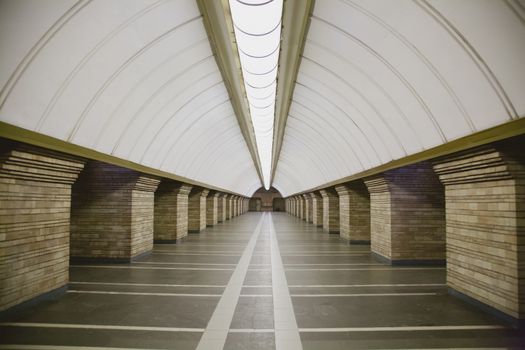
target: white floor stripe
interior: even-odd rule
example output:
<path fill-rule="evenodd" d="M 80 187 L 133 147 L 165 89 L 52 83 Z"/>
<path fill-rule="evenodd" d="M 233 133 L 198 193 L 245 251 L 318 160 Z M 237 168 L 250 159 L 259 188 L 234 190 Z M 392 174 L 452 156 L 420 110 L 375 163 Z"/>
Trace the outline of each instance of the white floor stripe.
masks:
<path fill-rule="evenodd" d="M 191 284 L 193 285 L 185 284 L 159 284 L 137 283 L 130 283 L 108 282 L 94 282 L 74 281 L 70 281 L 69 284 L 92 285 L 104 285 L 125 286 L 129 286 L 164 287 L 177 287 L 200 288 L 223 288 L 227 285 L 205 285 Z"/>
<path fill-rule="evenodd" d="M 272 285 L 244 285 L 241 287 L 246 288 L 272 288 Z"/>
<path fill-rule="evenodd" d="M 223 349 L 233 317 L 234 311 L 236 307 L 252 256 L 254 252 L 256 243 L 260 233 L 262 224 L 265 214 L 262 214 L 256 228 L 253 232 L 250 239 L 239 260 L 238 264 L 233 273 L 221 297 L 201 338 L 197 347 L 198 350 L 218 350 Z"/>
<path fill-rule="evenodd" d="M 226 256 L 237 257 L 241 255 L 239 254 L 205 254 L 185 253 L 177 253 L 163 252 L 159 252 L 155 251 L 151 254 L 154 256 L 155 255 L 165 255 L 184 256 Z"/>
<path fill-rule="evenodd" d="M 146 262 L 135 262 L 131 264 L 149 264 L 170 265 L 181 265 L 200 266 L 235 266 L 238 264 L 232 263 L 197 263 L 177 262 L 155 262 L 150 261 Z"/>
<path fill-rule="evenodd" d="M 276 331 L 273 329 L 231 329 L 230 328 L 229 333 L 273 333 Z"/>
<path fill-rule="evenodd" d="M 77 329 L 91 329 L 114 330 L 122 330 L 145 331 L 177 332 L 204 332 L 204 329 L 200 328 L 188 328 L 166 327 L 131 326 L 105 325 L 83 324 L 74 324 L 52 323 L 35 323 L 13 322 L 7 322 L 3 323 L 0 323 L 0 326 L 23 327 L 46 328 L 54 328 Z"/>
<path fill-rule="evenodd" d="M 446 286 L 446 284 L 352 284 L 330 285 L 322 285 L 318 284 L 316 285 L 289 285 L 290 288 L 335 288 L 356 287 L 360 287 L 358 288 L 365 287 L 415 287 L 428 286 L 433 287 L 442 286 Z"/>
<path fill-rule="evenodd" d="M 284 266 L 385 266 L 385 264 L 375 263 L 293 263 L 289 264 L 284 264 Z"/>
<path fill-rule="evenodd" d="M 132 269 L 155 270 L 186 270 L 209 271 L 233 271 L 233 268 L 202 268 L 180 267 L 151 267 L 147 266 L 125 265 L 121 265 L 123 266 L 117 265 L 118 266 L 112 265 L 111 266 L 105 265 L 72 265 L 69 267 L 80 268 L 90 268 L 113 269 Z"/>
<path fill-rule="evenodd" d="M 221 297 L 221 294 L 202 294 L 180 293 L 162 293 L 140 292 L 133 292 L 111 291 L 104 291 L 72 290 L 68 290 L 67 293 L 86 294 L 96 294 L 119 295 L 130 295 L 153 296 L 167 296 L 172 297 L 176 296 L 183 297 Z"/>
<path fill-rule="evenodd" d="M 236 251 L 202 251 L 186 249 L 187 250 L 176 249 L 178 250 L 170 249 L 160 249 L 156 248 L 154 253 L 162 253 L 166 252 L 171 253 L 180 253 L 187 254 L 185 253 L 198 254 L 234 254 L 238 255 L 242 254 L 242 250 Z"/>
<path fill-rule="evenodd" d="M 276 350 L 302 350 L 302 345 L 290 295 L 277 239 L 272 218 L 270 213 L 270 241 L 272 269 L 272 286 L 274 314 L 275 340 Z"/>
<path fill-rule="evenodd" d="M 447 268 L 441 267 L 387 267 L 383 268 L 286 268 L 285 271 L 390 271 L 411 270 L 444 270 Z"/>
<path fill-rule="evenodd" d="M 104 347 L 82 346 L 69 346 L 47 345 L 31 345 L 9 344 L 0 344 L 0 349 L 5 350 L 3 349 L 14 350 L 155 350 L 151 348 L 147 349 L 141 348 L 142 349 L 136 348 L 124 348 Z"/>
<path fill-rule="evenodd" d="M 389 327 L 353 327 L 331 328 L 302 328 L 298 330 L 302 332 L 366 332 L 403 331 L 431 331 L 454 330 L 480 330 L 501 329 L 505 329 L 505 326 L 495 325 L 469 325 L 467 326 L 411 326 Z"/>
<path fill-rule="evenodd" d="M 355 294 L 349 293 L 345 293 L 343 294 L 292 294 L 291 297 L 374 297 L 397 296 L 430 296 L 441 295 L 438 293 L 367 293 L 361 294 L 353 293 Z"/>

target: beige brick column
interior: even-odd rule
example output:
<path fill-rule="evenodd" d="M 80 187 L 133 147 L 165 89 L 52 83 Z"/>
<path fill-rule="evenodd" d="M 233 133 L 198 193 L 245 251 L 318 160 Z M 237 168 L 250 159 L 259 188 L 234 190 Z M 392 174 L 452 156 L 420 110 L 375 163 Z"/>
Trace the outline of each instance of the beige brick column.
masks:
<path fill-rule="evenodd" d="M 379 257 L 394 264 L 431 263 L 443 263 L 445 259 L 445 219 L 444 196 L 443 188 L 428 161 L 388 171 L 379 175 L 364 180 L 370 194 L 371 236 L 371 249 Z"/>
<path fill-rule="evenodd" d="M 321 195 L 323 199 L 323 230 L 330 233 L 339 233 L 339 199 L 337 193 L 332 187 L 328 189 L 324 189 L 320 191 Z"/>
<path fill-rule="evenodd" d="M 356 244 L 370 244 L 371 239 L 370 222 L 370 197 L 367 189 L 363 182 L 356 181 L 342 185 L 336 186 L 336 190 L 338 194 L 339 200 L 340 237 L 351 243 Z"/>
<path fill-rule="evenodd" d="M 206 228 L 206 206 L 207 202 L 206 200 L 209 190 L 201 188 L 194 187 L 190 193 L 188 200 L 188 231 L 192 233 L 198 233 Z"/>
<path fill-rule="evenodd" d="M 143 174 L 135 171 L 96 161 L 89 161 L 73 187 L 71 215 L 71 258 L 77 261 L 84 260 L 103 260 L 127 262 L 143 254 L 151 252 L 153 246 L 154 214 L 154 193 L 160 181 L 158 178 Z"/>
<path fill-rule="evenodd" d="M 227 194 L 223 193 L 220 193 L 218 197 L 218 222 L 220 223 L 226 221 L 227 201 Z"/>
<path fill-rule="evenodd" d="M 294 197 L 295 203 L 295 207 L 296 205 L 295 212 L 295 216 L 299 218 L 300 218 L 301 214 L 301 201 L 300 201 L 298 196 L 296 196 Z"/>
<path fill-rule="evenodd" d="M 208 195 L 206 199 L 206 225 L 209 226 L 213 226 L 217 224 L 218 222 L 218 201 L 219 193 L 215 191 L 211 191 Z"/>
<path fill-rule="evenodd" d="M 445 187 L 446 213 L 447 270 L 447 284 L 452 290 L 488 305 L 510 316 L 523 320 L 525 315 L 525 171 L 524 138 L 520 138 L 475 149 L 442 159 L 434 164 L 434 168 Z"/>
<path fill-rule="evenodd" d="M 231 219 L 232 207 L 232 195 L 230 194 L 226 194 L 228 195 L 225 195 L 226 202 L 225 203 L 225 220 L 227 220 Z"/>
<path fill-rule="evenodd" d="M 237 213 L 238 207 L 238 196 L 233 196 L 232 199 L 232 209 L 233 207 L 232 213 L 232 217 L 235 217 L 239 214 Z"/>
<path fill-rule="evenodd" d="M 299 205 L 299 215 L 298 215 L 301 219 L 305 220 L 305 202 L 303 197 L 301 196 L 303 195 L 298 195 L 297 198 Z"/>
<path fill-rule="evenodd" d="M 305 205 L 304 212 L 305 218 L 304 218 L 306 222 L 312 222 L 312 213 L 311 198 L 310 194 L 303 194 L 302 196 L 304 200 L 304 207 Z"/>
<path fill-rule="evenodd" d="M 47 292 L 62 291 L 68 282 L 70 221 L 71 187 L 83 167 L 84 162 L 61 154 L 0 139 L 0 195 L 2 199 L 0 206 L 0 311 L 16 305 Z"/>
<path fill-rule="evenodd" d="M 188 197 L 191 190 L 192 186 L 171 180 L 163 179 L 155 195 L 154 239 L 156 243 L 177 243 L 185 239 L 188 233 Z"/>
<path fill-rule="evenodd" d="M 312 192 L 310 194 L 312 202 L 312 222 L 315 226 L 320 227 L 324 226 L 323 225 L 323 199 L 319 192 Z"/>

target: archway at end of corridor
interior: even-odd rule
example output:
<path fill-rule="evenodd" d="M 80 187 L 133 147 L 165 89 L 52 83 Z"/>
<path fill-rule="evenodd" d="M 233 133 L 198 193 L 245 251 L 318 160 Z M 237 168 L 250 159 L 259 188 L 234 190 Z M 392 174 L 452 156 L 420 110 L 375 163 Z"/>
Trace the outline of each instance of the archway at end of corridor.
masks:
<path fill-rule="evenodd" d="M 253 194 L 250 200 L 249 205 L 249 211 L 264 211 L 285 212 L 285 203 L 284 199 L 278 190 L 273 187 L 267 190 L 261 187 Z"/>

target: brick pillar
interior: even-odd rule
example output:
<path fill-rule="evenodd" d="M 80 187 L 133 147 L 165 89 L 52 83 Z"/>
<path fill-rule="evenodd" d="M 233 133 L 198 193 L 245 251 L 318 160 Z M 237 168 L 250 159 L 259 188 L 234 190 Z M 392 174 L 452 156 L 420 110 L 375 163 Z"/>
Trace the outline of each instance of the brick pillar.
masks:
<path fill-rule="evenodd" d="M 158 178 L 120 167 L 96 161 L 89 161 L 73 187 L 71 215 L 71 258 L 78 261 L 83 260 L 104 260 L 128 262 L 135 258 L 152 250 L 153 242 L 154 193 L 160 181 Z"/>
<path fill-rule="evenodd" d="M 443 263 L 445 259 L 445 216 L 443 187 L 440 183 L 430 164 L 426 161 L 416 164 L 388 171 L 380 175 L 364 179 L 370 194 L 371 232 L 371 249 L 376 255 L 394 264 L 431 263 Z"/>
<path fill-rule="evenodd" d="M 311 198 L 309 194 L 304 194 L 302 195 L 304 202 L 304 218 L 306 222 L 312 222 L 312 217 L 311 219 L 312 213 L 311 202 Z"/>
<path fill-rule="evenodd" d="M 194 233 L 198 233 L 206 228 L 206 198 L 208 194 L 209 190 L 201 188 L 193 188 L 188 198 L 188 231 Z"/>
<path fill-rule="evenodd" d="M 227 201 L 226 196 L 227 198 L 227 194 L 221 193 L 220 193 L 218 197 L 218 223 L 226 221 Z"/>
<path fill-rule="evenodd" d="M 217 224 L 218 222 L 218 201 L 219 193 L 215 192 L 216 191 L 211 191 L 208 195 L 206 199 L 206 225 L 209 226 L 213 226 Z"/>
<path fill-rule="evenodd" d="M 300 202 L 298 197 L 296 196 L 294 197 L 295 207 L 295 211 L 294 215 L 297 217 L 300 217 Z"/>
<path fill-rule="evenodd" d="M 370 222 L 370 197 L 367 189 L 363 182 L 359 181 L 355 181 L 344 185 L 336 186 L 336 190 L 338 194 L 339 200 L 340 236 L 351 243 L 356 244 L 370 244 L 371 239 Z"/>
<path fill-rule="evenodd" d="M 447 284 L 452 290 L 488 305 L 512 317 L 523 320 L 525 316 L 525 246 L 524 242 L 525 222 L 525 157 L 523 153 L 525 138 L 518 138 L 474 149 L 441 159 L 434 164 L 434 168 L 445 187 L 446 213 L 447 271 Z"/>
<path fill-rule="evenodd" d="M 229 220 L 231 217 L 231 199 L 232 195 L 228 194 L 226 194 L 225 197 L 225 206 L 224 210 L 225 214 L 225 220 Z"/>
<path fill-rule="evenodd" d="M 305 220 L 305 202 L 303 197 L 301 196 L 303 195 L 298 195 L 297 197 L 299 204 L 299 218 Z"/>
<path fill-rule="evenodd" d="M 238 196 L 233 196 L 232 199 L 232 217 L 235 217 L 239 214 L 237 213 L 238 207 Z"/>
<path fill-rule="evenodd" d="M 321 195 L 323 199 L 323 230 L 330 233 L 339 233 L 339 199 L 335 189 L 331 188 L 329 189 L 325 189 L 320 191 Z"/>
<path fill-rule="evenodd" d="M 84 162 L 61 154 L 0 139 L 0 200 L 0 310 L 3 310 L 42 294 L 63 288 L 68 282 L 70 221 L 71 187 L 83 167 Z"/>
<path fill-rule="evenodd" d="M 323 225 L 323 199 L 319 192 L 312 192 L 310 194 L 312 202 L 312 222 L 315 226 L 320 227 L 324 226 Z"/>
<path fill-rule="evenodd" d="M 164 179 L 161 183 L 155 195 L 155 199 L 154 238 L 156 243 L 177 243 L 185 239 L 188 233 L 188 197 L 191 190 L 192 186 L 175 181 Z"/>

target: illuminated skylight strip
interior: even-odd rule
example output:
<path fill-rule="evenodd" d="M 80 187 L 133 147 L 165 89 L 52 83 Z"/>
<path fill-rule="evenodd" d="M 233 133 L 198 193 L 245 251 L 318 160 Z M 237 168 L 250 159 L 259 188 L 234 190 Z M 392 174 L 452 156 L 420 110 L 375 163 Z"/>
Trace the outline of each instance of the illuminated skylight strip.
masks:
<path fill-rule="evenodd" d="M 270 185 L 275 109 L 277 68 L 280 48 L 281 24 L 283 5 L 283 0 L 229 0 L 230 7 L 234 29 L 247 97 L 249 104 L 250 114 L 255 134 L 258 153 L 261 164 L 264 187 L 269 190 Z"/>

